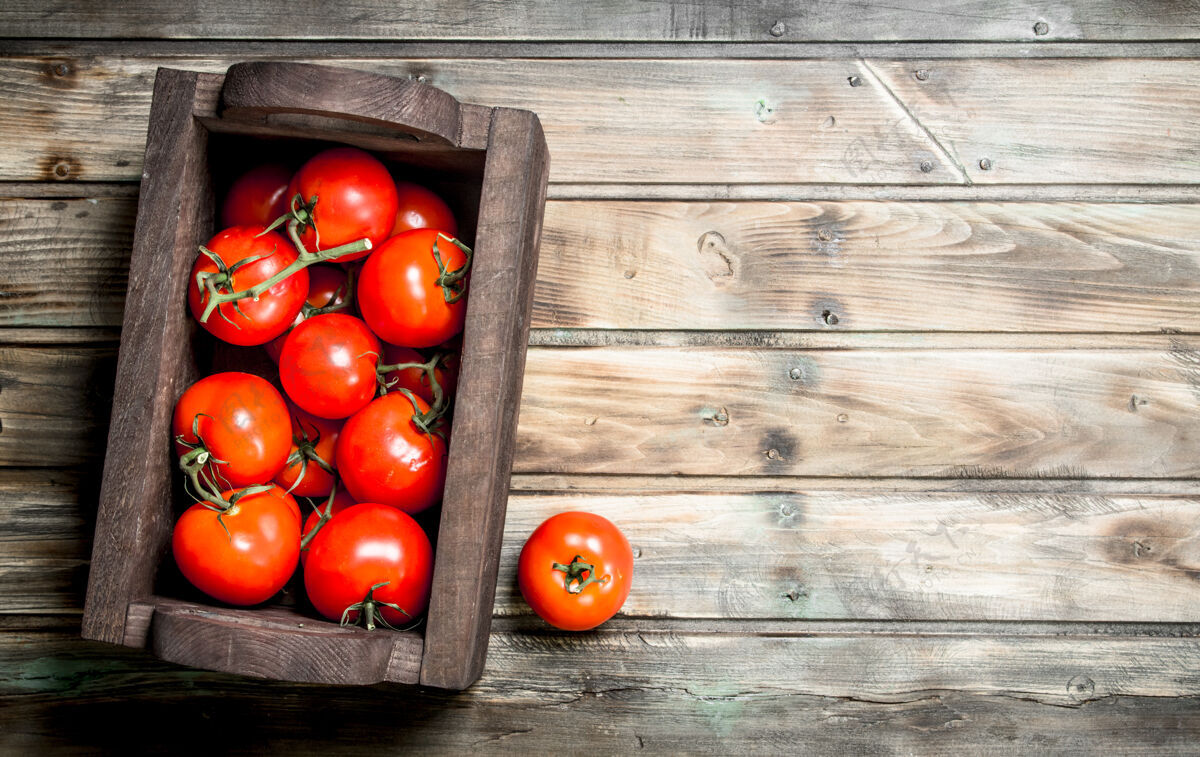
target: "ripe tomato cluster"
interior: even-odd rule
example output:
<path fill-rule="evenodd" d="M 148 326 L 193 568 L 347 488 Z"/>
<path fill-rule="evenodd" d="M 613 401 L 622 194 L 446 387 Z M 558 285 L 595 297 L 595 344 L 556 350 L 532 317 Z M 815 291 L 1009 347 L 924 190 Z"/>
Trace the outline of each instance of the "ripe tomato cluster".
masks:
<path fill-rule="evenodd" d="M 428 606 L 434 547 L 413 515 L 429 510 L 442 498 L 472 251 L 457 238 L 458 228 L 450 208 L 428 188 L 396 179 L 376 157 L 353 147 L 336 147 L 311 156 L 296 172 L 276 163 L 255 167 L 232 183 L 221 207 L 221 229 L 200 249 L 188 286 L 188 306 L 202 327 L 219 340 L 242 347 L 262 347 L 278 368 L 277 373 L 222 372 L 204 377 L 186 389 L 176 403 L 173 422 L 176 451 L 194 502 L 177 521 L 173 535 L 173 554 L 184 578 L 214 599 L 237 605 L 261 604 L 281 590 L 302 561 L 305 591 L 315 610 L 331 620 L 392 627 L 418 619 Z M 297 498 L 311 498 L 312 512 L 305 517 Z"/>

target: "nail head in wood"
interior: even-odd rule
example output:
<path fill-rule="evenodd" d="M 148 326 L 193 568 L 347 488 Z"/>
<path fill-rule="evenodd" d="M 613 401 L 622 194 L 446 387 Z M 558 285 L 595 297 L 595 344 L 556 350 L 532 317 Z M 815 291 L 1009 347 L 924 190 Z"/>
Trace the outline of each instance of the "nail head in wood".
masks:
<path fill-rule="evenodd" d="M 848 78 L 848 82 L 851 87 L 857 87 L 861 86 L 862 82 L 861 78 L 857 75 L 853 75 Z"/>
<path fill-rule="evenodd" d="M 979 167 L 981 170 L 988 171 L 992 169 L 993 165 L 991 160 L 987 158 L 982 158 L 979 162 Z"/>
<path fill-rule="evenodd" d="M 1049 28 L 1047 23 L 1043 21 L 1039 21 L 1034 25 L 1033 29 L 1035 34 L 1039 36 L 1044 36 L 1048 34 Z"/>
<path fill-rule="evenodd" d="M 781 21 L 777 21 L 769 30 L 770 35 L 777 38 L 782 37 L 786 32 L 786 25 Z"/>

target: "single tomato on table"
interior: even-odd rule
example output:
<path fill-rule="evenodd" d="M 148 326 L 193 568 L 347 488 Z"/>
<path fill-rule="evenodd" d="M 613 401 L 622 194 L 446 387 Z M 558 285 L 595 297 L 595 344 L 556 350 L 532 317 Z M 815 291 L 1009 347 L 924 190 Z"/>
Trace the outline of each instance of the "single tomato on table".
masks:
<path fill-rule="evenodd" d="M 172 423 L 172 432 L 176 442 L 176 453 L 181 456 L 192 456 L 199 478 L 213 487 L 236 487 L 269 482 L 285 464 L 291 447 L 291 421 L 286 404 L 276 388 L 262 377 L 240 372 L 221 372 L 201 379 L 187 388 L 176 403 Z"/>
<path fill-rule="evenodd" d="M 350 147 L 339 147 L 323 151 L 307 161 L 294 176 L 288 188 L 289 199 L 299 194 L 306 206 L 317 198 L 311 213 L 311 223 L 305 225 L 299 235 L 302 243 L 310 251 L 325 250 L 366 238 L 376 247 L 391 234 L 397 210 L 396 186 L 387 169 L 379 160 L 362 150 Z M 369 254 L 366 250 L 339 256 L 333 260 L 344 262 L 364 257 Z"/>
<path fill-rule="evenodd" d="M 363 503 L 351 507 L 327 522 L 309 544 L 304 576 L 306 592 L 315 609 L 329 620 L 357 621 L 371 627 L 380 619 L 394 628 L 418 618 L 427 608 L 432 581 L 433 549 L 428 537 L 412 517 L 397 509 L 378 503 Z"/>
<path fill-rule="evenodd" d="M 172 549 L 179 569 L 194 586 L 215 599 L 235 605 L 252 605 L 267 601 L 284 586 L 295 570 L 299 554 L 300 530 L 298 510 L 290 495 L 260 486 L 221 493 L 226 502 L 216 503 L 210 501 L 193 504 L 177 521 L 172 538 Z"/>
<path fill-rule="evenodd" d="M 619 611 L 629 593 L 633 572 L 633 554 L 627 539 L 615 525 L 601 516 L 586 512 L 570 511 L 553 516 L 542 523 L 528 539 L 519 557 L 518 580 L 522 594 L 532 609 L 550 624 L 563 630 L 576 631 L 588 630 L 605 622 Z"/>
<path fill-rule="evenodd" d="M 462 331 L 465 319 L 470 263 L 469 250 L 455 239 L 438 230 L 420 229 L 402 233 L 389 239 L 368 257 L 358 280 L 357 295 L 360 312 L 372 331 L 387 343 L 416 348 L 432 347 L 447 341 Z"/>
<path fill-rule="evenodd" d="M 193 266 L 188 283 L 188 302 L 192 313 L 205 329 L 221 340 L 241 347 L 264 344 L 284 333 L 291 325 L 300 311 L 309 290 L 309 275 L 306 269 L 299 270 L 271 286 L 257 297 L 247 297 L 209 308 L 214 295 L 245 291 L 265 282 L 296 261 L 298 254 L 291 242 L 275 232 L 265 232 L 261 226 L 237 226 L 220 231 L 203 247 Z"/>

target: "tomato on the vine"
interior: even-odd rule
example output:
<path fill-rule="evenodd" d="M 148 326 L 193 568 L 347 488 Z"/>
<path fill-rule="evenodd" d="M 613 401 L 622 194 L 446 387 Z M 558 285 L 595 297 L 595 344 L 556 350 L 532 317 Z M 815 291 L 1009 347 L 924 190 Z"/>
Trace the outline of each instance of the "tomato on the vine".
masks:
<path fill-rule="evenodd" d="M 322 418 L 306 412 L 298 407 L 289 407 L 292 425 L 292 445 L 286 464 L 274 477 L 276 483 L 296 496 L 319 497 L 327 496 L 333 487 L 336 464 L 335 449 L 336 441 L 342 426 L 342 421 Z"/>
<path fill-rule="evenodd" d="M 399 626 L 418 618 L 427 608 L 432 579 L 433 549 L 428 537 L 412 517 L 397 509 L 378 503 L 364 503 L 349 508 L 326 523 L 309 544 L 304 579 L 307 595 L 317 611 L 327 619 L 365 622 L 370 628 L 381 617 L 388 625 Z M 387 604 L 395 605 L 404 612 L 398 611 Z"/>
<path fill-rule="evenodd" d="M 363 319 L 384 342 L 416 348 L 431 347 L 447 341 L 463 330 L 466 310 L 466 292 L 470 261 L 468 253 L 456 240 L 437 230 L 417 229 L 394 236 L 373 252 L 364 265 L 358 283 L 357 297 Z"/>
<path fill-rule="evenodd" d="M 518 581 L 521 592 L 532 609 L 550 624 L 563 630 L 580 631 L 596 627 L 611 618 L 623 605 L 629 593 L 633 570 L 633 555 L 630 545 L 619 529 L 607 519 L 591 513 L 572 511 L 558 514 L 544 521 L 530 536 L 522 550 L 518 564 Z"/>
<path fill-rule="evenodd" d="M 365 238 L 375 246 L 381 244 L 391 233 L 398 207 L 396 186 L 385 166 L 376 158 L 358 148 L 340 147 L 323 151 L 307 161 L 294 176 L 288 188 L 289 199 L 299 194 L 306 205 L 316 196 L 317 201 L 312 211 L 312 225 L 307 225 L 299 236 L 308 251 L 325 250 Z M 367 256 L 368 250 L 336 257 L 339 263 Z"/>
<path fill-rule="evenodd" d="M 267 491 L 240 490 L 223 492 L 222 496 L 231 503 L 200 502 L 191 507 L 177 520 L 172 539 L 173 554 L 183 575 L 197 588 L 218 600 L 236 605 L 252 605 L 266 601 L 283 587 L 294 572 L 299 555 L 300 525 L 296 505 L 290 496 L 274 489 Z"/>
<path fill-rule="evenodd" d="M 296 405 L 316 416 L 333 419 L 345 418 L 367 405 L 375 394 L 378 385 L 376 371 L 380 350 L 380 342 L 360 319 L 340 313 L 329 313 L 304 320 L 287 336 L 279 361 L 281 383 L 286 393 Z"/>
<path fill-rule="evenodd" d="M 384 343 L 382 363 L 386 366 L 407 364 L 414 366 L 391 371 L 384 376 L 385 385 L 390 392 L 402 388 L 413 392 L 417 396 L 431 404 L 435 402 L 434 391 L 427 371 L 414 364 L 428 364 L 427 359 L 414 349 Z M 452 395 L 457 385 L 459 362 L 458 352 L 439 351 L 434 353 L 441 356 L 433 369 L 433 378 L 437 383 L 444 397 Z"/>
<path fill-rule="evenodd" d="M 305 269 L 309 275 L 309 284 L 308 295 L 287 331 L 264 345 L 264 348 L 273 361 L 277 363 L 287 336 L 294 327 L 310 316 L 309 309 L 335 309 L 344 303 L 350 294 L 347 271 L 339 266 L 318 264 Z"/>
<path fill-rule="evenodd" d="M 359 503 L 343 488 L 337 490 L 331 503 L 326 499 L 316 504 L 313 510 L 304 521 L 302 529 L 300 560 L 302 565 L 306 563 L 308 552 L 308 548 L 305 542 L 315 537 L 314 529 L 323 528 L 323 519 L 325 524 L 334 516 L 348 508 L 356 505 Z"/>
<path fill-rule="evenodd" d="M 292 244 L 275 232 L 262 233 L 263 227 L 240 226 L 222 230 L 207 243 L 207 250 L 217 257 L 220 263 L 202 252 L 194 263 L 189 280 L 188 299 L 190 310 L 201 326 L 218 338 L 235 345 L 250 346 L 266 343 L 288 329 L 302 306 L 309 286 L 307 270 L 301 270 L 273 285 L 258 297 L 222 303 L 205 316 L 212 294 L 208 287 L 198 281 L 198 277 L 229 277 L 231 283 L 215 286 L 217 292 L 244 291 L 264 282 L 296 260 L 297 252 Z"/>
<path fill-rule="evenodd" d="M 427 188 L 409 181 L 397 181 L 398 209 L 391 236 L 413 229 L 437 229 L 451 236 L 457 236 L 458 226 L 451 209 L 439 196 Z"/>
<path fill-rule="evenodd" d="M 286 462 L 291 444 L 291 421 L 283 398 L 269 382 L 258 376 L 237 372 L 223 372 L 200 379 L 185 390 L 177 402 L 173 413 L 172 432 L 176 440 L 176 453 L 182 456 L 192 454 L 200 478 L 213 486 L 233 487 L 264 483 L 272 479 Z M 199 450 L 207 450 L 207 457 Z"/>
<path fill-rule="evenodd" d="M 285 164 L 267 163 L 255 167 L 240 176 L 234 181 L 226 195 L 221 212 L 221 224 L 226 227 L 245 225 L 249 226 L 266 227 L 286 212 L 289 199 L 287 191 L 293 173 Z"/>
<path fill-rule="evenodd" d="M 391 393 L 375 400 L 347 420 L 339 436 L 336 451 L 340 478 L 351 494 L 361 502 L 376 502 L 399 508 L 411 514 L 427 509 L 440 499 L 445 484 L 447 451 L 444 439 L 432 428 L 422 429 L 417 425 L 429 411 L 429 405 L 417 397 L 410 398 L 402 393 Z"/>

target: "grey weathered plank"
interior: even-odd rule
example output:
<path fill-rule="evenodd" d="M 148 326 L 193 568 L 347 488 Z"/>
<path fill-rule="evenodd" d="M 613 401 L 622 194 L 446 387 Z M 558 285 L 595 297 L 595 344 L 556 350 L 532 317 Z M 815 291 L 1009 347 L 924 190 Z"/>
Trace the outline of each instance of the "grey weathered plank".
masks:
<path fill-rule="evenodd" d="M 34 38 L 73 38 L 371 39 L 705 41 L 764 41 L 1004 40 L 1008 41 L 1083 40 L 1193 39 L 1200 35 L 1194 3 L 1153 3 L 1135 8 L 1115 0 L 1058 0 L 1049 4 L 1019 0 L 953 0 L 932 5 L 916 0 L 845 3 L 823 0 L 794 7 L 758 0 L 691 2 L 617 0 L 591 1 L 520 0 L 499 5 L 465 0 L 434 5 L 413 1 L 356 0 L 323 9 L 319 24 L 282 0 L 270 0 L 249 6 L 226 0 L 182 9 L 163 0 L 139 0 L 101 6 L 81 0 L 11 0 L 0 14 L 7 36 Z"/>
<path fill-rule="evenodd" d="M 547 204 L 533 327 L 547 329 L 723 329 L 827 332 L 849 330 L 916 331 L 1100 332 L 1195 331 L 1200 327 L 1200 286 L 1192 240 L 1200 221 L 1200 205 L 1040 203 L 900 203 L 896 202 L 750 203 L 595 201 L 558 201 Z M 120 323 L 134 211 L 132 199 L 0 200 L 0 254 L 10 263 L 0 275 L 0 324 L 10 326 L 114 326 Z M 821 315 L 835 306 L 839 322 L 831 326 Z"/>
<path fill-rule="evenodd" d="M 337 65 L 402 76 L 419 76 L 465 101 L 533 110 L 541 117 L 552 157 L 551 182 L 831 182 L 929 184 L 962 182 L 958 172 L 879 87 L 850 87 L 849 76 L 862 73 L 852 61 L 740 61 L 510 60 L 462 59 L 389 60 L 338 60 Z M 74 58 L 56 56 L 0 59 L 0 87 L 11 93 L 0 119 L 0 180 L 131 180 L 139 178 L 153 71 L 161 63 L 184 69 L 217 72 L 243 57 L 154 60 L 113 56 Z M 930 172 L 921 171 L 921 161 L 929 161 Z"/>
<path fill-rule="evenodd" d="M 954 476 L 984 466 L 998 474 L 1019 477 L 1196 477 L 1200 430 L 1195 421 L 1200 395 L 1200 362 L 1193 338 L 1172 336 L 1161 350 L 1069 351 L 876 351 L 669 349 L 600 348 L 581 350 L 530 349 L 519 435 L 518 472 L 711 475 Z"/>
<path fill-rule="evenodd" d="M 514 471 L 521 473 L 574 473 L 766 476 L 978 476 L 1028 478 L 1179 478 L 1200 475 L 1195 407 L 1200 400 L 1196 338 L 1184 334 L 1145 337 L 1141 348 L 1070 349 L 1071 335 L 1036 349 L 913 349 L 918 337 L 901 349 L 760 349 L 611 347 L 588 349 L 533 348 L 529 350 Z M 112 374 L 112 347 L 23 347 L 0 348 L 0 424 L 0 465 L 72 465 L 100 458 L 105 405 L 91 397 Z"/>
<path fill-rule="evenodd" d="M 786 491 L 752 491 L 772 488 L 771 480 L 751 479 L 741 493 L 726 493 L 712 485 L 701 493 L 616 494 L 597 487 L 590 491 L 515 492 L 509 499 L 495 609 L 497 616 L 527 616 L 531 613 L 515 586 L 515 566 L 522 544 L 541 521 L 555 513 L 576 508 L 599 513 L 621 526 L 635 549 L 635 585 L 621 615 L 652 618 L 1054 621 L 1197 622 L 1200 566 L 1196 496 L 1103 493 L 1088 483 L 1062 481 L 1042 492 L 1003 491 L 952 492 L 946 483 L 925 486 L 945 491 L 928 492 L 861 479 L 832 490 L 826 482 L 810 481 Z M 66 471 L 12 471 L 0 488 L 0 613 L 76 613 L 80 609 L 91 527 L 83 515 L 92 509 L 89 479 Z"/>
<path fill-rule="evenodd" d="M 518 630 L 493 632 L 485 676 L 470 690 L 454 694 L 392 687 L 300 687 L 177 668 L 132 651 L 83 642 L 65 633 L 12 631 L 0 637 L 0 744 L 6 751 L 88 751 L 125 749 L 133 729 L 144 751 L 175 751 L 179 745 L 248 754 L 270 748 L 302 755 L 362 751 L 346 734 L 368 732 L 378 746 L 462 751 L 487 746 L 545 754 L 579 742 L 601 752 L 722 753 L 733 743 L 753 744 L 756 753 L 794 754 L 797 742 L 814 752 L 954 755 L 1084 751 L 1100 742 L 1111 752 L 1192 754 L 1200 724 L 1196 638 L 1039 638 L 879 635 L 754 636 L 654 631 L 649 622 L 636 628 L 571 636 Z"/>

